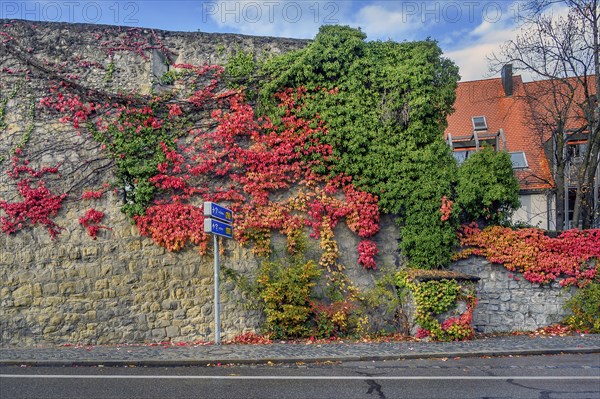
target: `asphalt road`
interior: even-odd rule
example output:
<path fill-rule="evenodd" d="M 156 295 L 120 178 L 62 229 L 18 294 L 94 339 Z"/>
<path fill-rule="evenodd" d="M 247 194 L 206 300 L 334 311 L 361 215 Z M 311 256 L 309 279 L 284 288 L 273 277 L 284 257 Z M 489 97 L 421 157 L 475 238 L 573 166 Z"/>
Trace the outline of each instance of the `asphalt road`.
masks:
<path fill-rule="evenodd" d="M 0 367 L 0 399 L 35 398 L 212 398 L 276 398 L 280 399 L 293 398 L 445 398 L 482 398 L 600 399 L 600 354 L 578 355 L 565 355 L 489 358 L 436 359 L 374 362 L 361 362 L 277 365 L 213 365 L 205 367 L 136 368 L 132 367 L 78 367 L 62 368 L 40 367 Z"/>

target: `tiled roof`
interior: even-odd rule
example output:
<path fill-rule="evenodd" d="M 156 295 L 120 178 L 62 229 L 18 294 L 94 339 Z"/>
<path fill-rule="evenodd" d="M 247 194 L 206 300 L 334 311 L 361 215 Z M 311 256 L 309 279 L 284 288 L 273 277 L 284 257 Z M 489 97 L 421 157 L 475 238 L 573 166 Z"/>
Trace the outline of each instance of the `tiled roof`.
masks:
<path fill-rule="evenodd" d="M 566 130 L 571 131 L 579 129 L 586 124 L 581 108 L 575 105 L 570 107 L 563 105 L 570 100 L 575 104 L 579 104 L 583 103 L 586 97 L 583 83 L 575 77 L 562 80 L 545 80 L 529 82 L 524 84 L 525 91 L 535 114 L 550 120 L 557 114 L 557 109 L 569 109 L 569 113 L 566 116 Z M 595 78 L 593 75 L 588 77 L 587 83 L 591 95 L 595 92 Z M 551 139 L 548 133 L 546 134 L 545 140 Z M 558 106 L 554 105 L 556 101 L 560 104 Z"/>
<path fill-rule="evenodd" d="M 513 95 L 506 97 L 502 84 L 501 78 L 496 78 L 458 83 L 456 101 L 454 106 L 455 112 L 448 117 L 448 126 L 445 133 L 450 133 L 453 137 L 470 135 L 473 131 L 472 116 L 485 116 L 489 133 L 495 133 L 502 129 L 505 135 L 508 152 L 525 152 L 528 168 L 515 170 L 521 190 L 543 190 L 551 188 L 553 184 L 549 164 L 543 150 L 543 139 L 531 125 L 528 109 L 528 105 L 524 98 L 525 90 L 521 76 L 512 76 L 513 82 Z"/>

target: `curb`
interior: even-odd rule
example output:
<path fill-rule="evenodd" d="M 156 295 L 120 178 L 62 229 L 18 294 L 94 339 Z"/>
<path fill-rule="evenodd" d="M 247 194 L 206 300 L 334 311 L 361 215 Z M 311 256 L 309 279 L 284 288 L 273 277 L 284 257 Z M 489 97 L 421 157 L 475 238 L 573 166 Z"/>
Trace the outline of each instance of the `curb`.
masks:
<path fill-rule="evenodd" d="M 96 366 L 117 367 L 133 366 L 140 367 L 166 367 L 189 366 L 207 366 L 215 364 L 265 364 L 280 363 L 287 364 L 300 362 L 305 363 L 338 362 L 367 361 L 387 361 L 417 359 L 477 357 L 488 356 L 495 357 L 570 354 L 585 354 L 600 353 L 600 347 L 579 348 L 574 346 L 569 348 L 518 350 L 500 350 L 471 352 L 465 351 L 438 353 L 409 353 L 394 355 L 350 356 L 296 357 L 289 357 L 285 358 L 269 357 L 254 359 L 243 358 L 235 359 L 212 358 L 194 359 L 157 359 L 119 360 L 85 359 L 81 360 L 55 359 L 42 360 L 28 359 L 22 360 L 14 359 L 0 359 L 0 367 L 13 366 L 42 367 L 92 367 Z"/>

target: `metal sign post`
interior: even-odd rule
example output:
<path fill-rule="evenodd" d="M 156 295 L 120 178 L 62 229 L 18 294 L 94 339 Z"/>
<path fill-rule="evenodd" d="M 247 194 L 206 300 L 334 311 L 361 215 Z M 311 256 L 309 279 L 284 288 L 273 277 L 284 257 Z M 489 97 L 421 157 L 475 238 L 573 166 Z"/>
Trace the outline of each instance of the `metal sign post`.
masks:
<path fill-rule="evenodd" d="M 215 325 L 215 345 L 221 345 L 220 332 L 220 299 L 219 282 L 220 278 L 219 261 L 219 251 L 218 236 L 229 238 L 233 238 L 233 229 L 232 225 L 233 219 L 233 213 L 231 210 L 211 202 L 204 202 L 204 216 L 209 217 L 204 220 L 204 232 L 213 234 L 214 244 L 214 303 Z"/>
<path fill-rule="evenodd" d="M 221 338 L 220 329 L 220 292 L 219 288 L 220 284 L 219 257 L 219 252 L 218 239 L 217 235 L 213 234 L 214 244 L 214 307 L 215 329 L 215 344 L 220 346 L 220 336 Z"/>

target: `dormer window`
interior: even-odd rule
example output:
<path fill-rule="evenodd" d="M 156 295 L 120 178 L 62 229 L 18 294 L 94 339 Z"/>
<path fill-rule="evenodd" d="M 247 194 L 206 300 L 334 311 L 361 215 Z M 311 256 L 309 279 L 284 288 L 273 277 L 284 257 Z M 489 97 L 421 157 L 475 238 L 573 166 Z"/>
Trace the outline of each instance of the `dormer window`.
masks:
<path fill-rule="evenodd" d="M 489 129 L 488 128 L 485 116 L 475 116 L 473 117 L 472 118 L 473 129 L 475 132 L 482 131 L 486 131 Z"/>
<path fill-rule="evenodd" d="M 509 153 L 511 160 L 513 168 L 514 169 L 523 169 L 528 167 L 528 165 L 525 153 L 521 151 L 522 152 L 513 152 Z"/>

